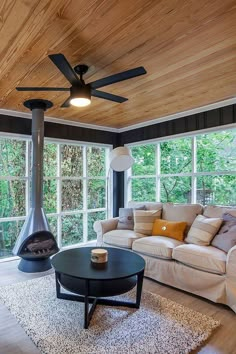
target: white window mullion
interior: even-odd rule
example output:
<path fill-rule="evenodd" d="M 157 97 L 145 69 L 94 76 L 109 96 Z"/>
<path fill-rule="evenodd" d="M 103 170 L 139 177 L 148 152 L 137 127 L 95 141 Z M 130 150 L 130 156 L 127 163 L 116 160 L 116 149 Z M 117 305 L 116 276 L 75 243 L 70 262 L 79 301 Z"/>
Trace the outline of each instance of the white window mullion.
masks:
<path fill-rule="evenodd" d="M 106 178 L 105 189 L 106 187 L 105 194 L 105 198 L 106 198 L 105 202 L 106 214 L 106 218 L 110 218 L 112 215 L 112 211 L 111 213 L 112 208 L 111 203 L 112 198 L 111 197 L 112 192 L 111 188 L 112 184 L 112 176 L 113 174 L 111 169 L 109 165 L 109 155 L 111 150 L 107 149 L 105 153 L 105 164 Z"/>
<path fill-rule="evenodd" d="M 197 178 L 195 174 L 197 171 L 197 167 L 196 169 L 197 164 L 197 160 L 196 162 L 197 156 L 197 150 L 196 137 L 192 137 L 192 170 L 191 185 L 192 183 L 191 190 L 191 203 L 196 203 L 197 201 Z"/>
<path fill-rule="evenodd" d="M 160 202 L 161 194 L 161 189 L 160 176 L 161 170 L 160 172 L 161 166 L 160 162 L 161 157 L 160 148 L 160 143 L 157 143 L 156 148 L 156 201 Z"/>
<path fill-rule="evenodd" d="M 29 212 L 30 206 L 30 172 L 31 162 L 30 155 L 31 157 L 30 150 L 30 143 L 27 139 L 26 144 L 26 168 L 25 172 L 26 176 L 26 188 L 25 192 L 26 204 L 26 216 Z"/>
<path fill-rule="evenodd" d="M 87 178 L 88 174 L 87 167 L 87 147 L 85 146 L 83 146 L 83 242 L 87 242 L 88 236 L 88 214 L 87 209 L 88 191 L 87 193 L 88 187 L 88 183 Z"/>
<path fill-rule="evenodd" d="M 61 248 L 62 246 L 62 218 L 61 214 L 62 198 L 62 188 L 61 169 L 61 144 L 58 144 L 57 147 L 57 178 L 58 176 L 57 183 L 57 211 L 58 215 L 57 220 L 57 237 L 58 247 Z"/>

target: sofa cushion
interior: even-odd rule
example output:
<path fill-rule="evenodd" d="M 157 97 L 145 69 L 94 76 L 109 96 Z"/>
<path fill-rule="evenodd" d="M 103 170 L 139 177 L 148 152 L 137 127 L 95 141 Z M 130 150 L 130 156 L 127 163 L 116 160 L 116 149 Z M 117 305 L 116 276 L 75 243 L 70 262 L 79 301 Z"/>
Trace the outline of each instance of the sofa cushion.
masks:
<path fill-rule="evenodd" d="M 163 204 L 159 202 L 143 202 L 133 201 L 129 201 L 128 203 L 128 207 L 131 208 L 137 209 L 136 208 L 144 205 L 146 208 L 146 210 L 155 210 L 162 209 Z"/>
<path fill-rule="evenodd" d="M 139 210 L 134 210 L 134 231 L 138 233 L 140 233 L 144 235 L 149 236 L 152 234 L 152 230 L 154 222 L 156 219 L 161 217 L 161 209 L 157 209 L 159 210 L 145 210 L 147 211 Z"/>
<path fill-rule="evenodd" d="M 198 215 L 194 221 L 189 231 L 186 239 L 184 240 L 188 243 L 190 243 L 204 246 L 208 246 L 211 242 L 214 236 L 215 236 L 221 225 L 223 220 L 220 218 L 208 218 L 202 215 Z"/>
<path fill-rule="evenodd" d="M 230 214 L 229 213 L 225 213 L 224 215 L 223 213 L 223 223 L 218 233 L 214 238 L 211 244 L 211 245 L 224 251 L 227 252 L 234 246 L 236 245 L 236 217 L 234 217 Z"/>
<path fill-rule="evenodd" d="M 180 222 L 157 219 L 154 222 L 152 231 L 152 235 L 154 236 L 158 235 L 172 238 L 176 239 L 180 241 L 183 241 L 184 237 L 184 232 L 187 225 L 187 223 L 185 222 Z"/>
<path fill-rule="evenodd" d="M 104 242 L 113 245 L 127 248 L 131 248 L 132 246 L 133 241 L 139 238 L 139 237 L 143 237 L 144 235 L 137 233 L 131 230 L 113 230 L 104 234 L 103 237 Z"/>
<path fill-rule="evenodd" d="M 162 219 L 174 221 L 183 221 L 187 222 L 187 226 L 185 231 L 185 235 L 186 235 L 190 228 L 197 215 L 201 214 L 203 209 L 202 205 L 200 204 L 181 204 L 165 203 L 164 205 L 163 203 L 162 215 Z"/>
<path fill-rule="evenodd" d="M 159 258 L 170 259 L 172 258 L 172 254 L 173 248 L 182 244 L 184 244 L 183 242 L 173 239 L 162 236 L 149 236 L 151 237 L 146 237 L 138 239 L 133 242 L 132 249 L 137 252 L 145 254 Z"/>
<path fill-rule="evenodd" d="M 231 207 L 227 206 L 222 206 L 208 205 L 204 207 L 203 215 L 210 218 L 222 218 L 222 217 L 224 213 L 228 213 L 235 217 L 236 217 L 236 208 Z"/>
<path fill-rule="evenodd" d="M 198 269 L 213 273 L 220 274 L 224 274 L 226 271 L 226 260 L 227 254 L 223 251 L 216 248 L 212 246 L 202 246 L 191 244 L 187 244 L 189 245 L 184 244 L 176 247 L 173 251 L 172 258 L 180 262 Z"/>

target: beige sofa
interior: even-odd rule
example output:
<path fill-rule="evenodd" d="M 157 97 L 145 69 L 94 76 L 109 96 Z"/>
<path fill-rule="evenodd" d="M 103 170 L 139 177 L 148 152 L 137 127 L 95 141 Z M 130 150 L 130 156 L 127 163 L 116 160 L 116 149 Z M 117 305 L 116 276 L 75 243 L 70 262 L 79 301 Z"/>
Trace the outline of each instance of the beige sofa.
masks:
<path fill-rule="evenodd" d="M 146 262 L 145 276 L 166 284 L 206 298 L 214 302 L 228 305 L 236 313 L 236 246 L 232 247 L 228 253 L 212 246 L 201 246 L 193 244 L 188 244 L 174 239 L 161 236 L 146 236 L 136 233 L 132 230 L 117 230 L 118 218 L 113 218 L 108 220 L 98 221 L 94 222 L 94 229 L 97 234 L 97 244 L 118 247 L 128 248 L 142 255 Z M 214 206 L 208 206 L 204 207 L 199 204 L 182 204 L 142 202 L 130 202 L 128 207 L 133 208 L 145 205 L 147 210 L 155 210 L 162 207 L 162 219 L 177 221 L 186 221 L 188 224 L 188 231 L 197 215 L 202 214 L 208 217 L 221 217 L 224 212 L 229 212 L 236 217 L 236 208 L 230 208 Z"/>

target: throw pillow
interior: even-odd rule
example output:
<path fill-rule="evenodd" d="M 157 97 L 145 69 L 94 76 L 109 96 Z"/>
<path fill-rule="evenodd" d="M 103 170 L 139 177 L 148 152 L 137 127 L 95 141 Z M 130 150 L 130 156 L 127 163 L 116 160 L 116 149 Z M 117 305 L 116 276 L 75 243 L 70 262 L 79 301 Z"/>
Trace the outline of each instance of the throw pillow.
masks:
<path fill-rule="evenodd" d="M 134 228 L 134 223 L 133 208 L 119 208 L 119 218 L 117 226 L 117 229 L 133 230 Z M 144 210 L 146 209 L 144 205 L 136 208 L 134 209 L 140 210 Z"/>
<path fill-rule="evenodd" d="M 121 229 L 132 230 L 134 229 L 133 209 L 131 208 L 119 208 L 119 218 L 117 226 L 117 229 Z"/>
<path fill-rule="evenodd" d="M 189 231 L 186 239 L 184 240 L 188 243 L 205 246 L 209 245 L 214 236 L 215 236 L 221 225 L 223 220 L 220 218 L 208 218 L 202 215 L 198 215 L 194 221 Z"/>
<path fill-rule="evenodd" d="M 235 217 L 228 213 L 224 213 L 223 216 L 223 223 L 218 233 L 214 238 L 211 245 L 222 250 L 226 252 L 227 253 L 232 247 L 236 245 L 236 217 Z"/>
<path fill-rule="evenodd" d="M 151 236 L 152 232 L 153 224 L 155 220 L 156 219 L 161 217 L 161 213 L 162 209 L 158 209 L 160 210 L 149 210 L 145 211 L 139 210 L 134 210 L 134 231 L 138 233 L 140 233 L 144 235 Z"/>
<path fill-rule="evenodd" d="M 183 241 L 184 237 L 184 232 L 186 228 L 187 224 L 187 222 L 180 222 L 164 220 L 160 219 L 156 219 L 153 226 L 152 233 L 153 236 L 164 236 L 176 239 L 176 240 Z"/>

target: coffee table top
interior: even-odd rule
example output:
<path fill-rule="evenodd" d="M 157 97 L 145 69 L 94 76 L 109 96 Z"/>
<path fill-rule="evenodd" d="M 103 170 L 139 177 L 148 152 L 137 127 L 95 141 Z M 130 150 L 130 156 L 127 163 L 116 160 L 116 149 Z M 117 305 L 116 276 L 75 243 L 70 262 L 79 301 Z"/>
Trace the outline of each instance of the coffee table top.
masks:
<path fill-rule="evenodd" d="M 98 264 L 91 262 L 91 250 L 101 247 L 81 247 L 63 251 L 57 254 L 52 258 L 51 263 L 55 270 L 60 273 L 81 279 L 102 280 L 120 279 L 130 277 L 143 271 L 145 266 L 145 262 L 143 258 L 137 254 L 133 253 L 132 251 L 109 247 L 102 247 L 108 251 L 108 262 L 100 264 Z"/>

